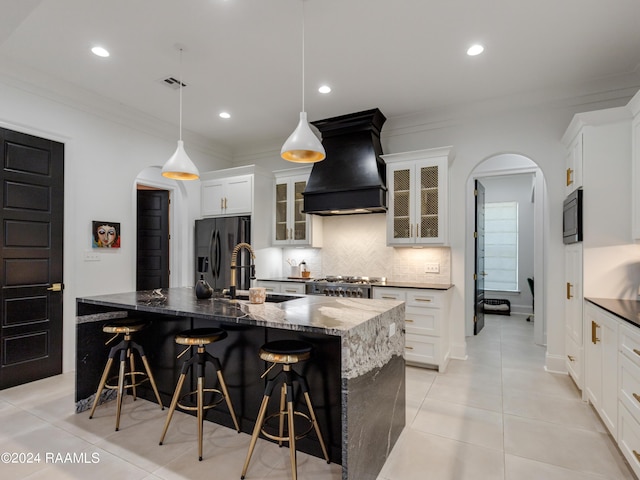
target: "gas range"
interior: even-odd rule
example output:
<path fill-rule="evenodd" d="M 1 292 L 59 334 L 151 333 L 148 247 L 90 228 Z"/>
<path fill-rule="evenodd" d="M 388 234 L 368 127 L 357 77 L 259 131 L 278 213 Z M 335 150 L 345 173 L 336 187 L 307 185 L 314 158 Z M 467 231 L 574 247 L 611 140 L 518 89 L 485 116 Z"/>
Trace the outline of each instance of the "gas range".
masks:
<path fill-rule="evenodd" d="M 310 281 L 306 283 L 306 293 L 309 295 L 318 295 L 363 298 L 371 298 L 371 289 L 372 285 L 383 283 L 386 279 L 383 277 L 367 277 L 345 276 L 327 276 L 327 277 Z"/>

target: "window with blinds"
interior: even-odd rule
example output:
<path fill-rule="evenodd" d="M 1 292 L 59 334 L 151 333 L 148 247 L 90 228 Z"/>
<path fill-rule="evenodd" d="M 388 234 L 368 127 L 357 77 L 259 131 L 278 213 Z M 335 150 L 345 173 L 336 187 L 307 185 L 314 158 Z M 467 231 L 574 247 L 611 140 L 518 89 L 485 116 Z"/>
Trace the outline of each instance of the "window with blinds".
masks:
<path fill-rule="evenodd" d="M 512 291 L 518 291 L 518 202 L 486 202 L 485 207 L 485 274 L 484 284 L 485 290 Z"/>

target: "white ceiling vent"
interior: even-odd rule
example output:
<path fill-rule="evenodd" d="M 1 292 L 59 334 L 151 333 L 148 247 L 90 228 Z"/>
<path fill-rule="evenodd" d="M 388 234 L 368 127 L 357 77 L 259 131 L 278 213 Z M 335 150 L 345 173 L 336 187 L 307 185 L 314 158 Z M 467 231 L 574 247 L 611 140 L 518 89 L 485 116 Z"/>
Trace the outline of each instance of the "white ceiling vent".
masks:
<path fill-rule="evenodd" d="M 174 77 L 173 76 L 169 76 L 160 80 L 159 81 L 164 84 L 177 91 L 180 87 L 180 81 Z M 182 88 L 188 86 L 184 83 L 182 83 Z"/>

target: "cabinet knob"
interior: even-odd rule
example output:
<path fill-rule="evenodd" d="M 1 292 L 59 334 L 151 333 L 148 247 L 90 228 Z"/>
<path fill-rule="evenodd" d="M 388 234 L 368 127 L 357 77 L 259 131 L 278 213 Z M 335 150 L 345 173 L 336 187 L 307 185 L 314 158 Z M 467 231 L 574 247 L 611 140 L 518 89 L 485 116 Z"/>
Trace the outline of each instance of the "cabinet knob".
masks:
<path fill-rule="evenodd" d="M 566 173 L 566 186 L 570 186 L 573 182 L 572 175 L 574 171 L 573 169 L 569 168 L 567 168 Z"/>
<path fill-rule="evenodd" d="M 405 346 L 405 349 L 408 350 L 413 350 L 414 348 L 410 346 Z"/>
<path fill-rule="evenodd" d="M 637 349 L 633 349 L 633 351 L 636 355 L 640 356 L 640 350 Z"/>
<path fill-rule="evenodd" d="M 633 396 L 636 400 L 637 401 L 640 403 L 640 395 L 636 394 L 638 393 L 634 393 L 632 394 Z"/>
<path fill-rule="evenodd" d="M 567 357 L 569 360 L 569 361 L 573 362 L 575 361 L 575 357 L 571 355 L 567 355 Z"/>
<path fill-rule="evenodd" d="M 414 323 L 414 320 L 410 319 L 405 319 L 405 322 L 408 323 Z"/>
<path fill-rule="evenodd" d="M 632 450 L 633 453 L 637 460 L 640 462 L 640 452 L 639 454 L 636 450 Z"/>
<path fill-rule="evenodd" d="M 571 290 L 573 286 L 571 283 L 567 282 L 566 285 L 566 296 L 567 300 L 569 300 L 574 297 L 573 296 L 571 293 Z"/>

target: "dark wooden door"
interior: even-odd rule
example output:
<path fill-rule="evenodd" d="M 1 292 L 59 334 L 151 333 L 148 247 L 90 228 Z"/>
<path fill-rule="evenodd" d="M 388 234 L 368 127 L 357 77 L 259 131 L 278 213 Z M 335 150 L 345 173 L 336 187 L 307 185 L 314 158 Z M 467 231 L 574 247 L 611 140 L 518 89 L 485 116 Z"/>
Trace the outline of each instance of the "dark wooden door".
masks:
<path fill-rule="evenodd" d="M 165 190 L 139 190 L 137 192 L 137 253 L 136 290 L 146 290 L 169 287 L 169 192 Z"/>
<path fill-rule="evenodd" d="M 485 188 L 477 179 L 475 182 L 475 234 L 475 270 L 474 277 L 475 281 L 474 310 L 474 335 L 478 334 L 484 326 L 484 312 L 483 308 L 484 300 L 484 278 L 486 274 L 484 269 L 485 249 Z"/>
<path fill-rule="evenodd" d="M 62 337 L 63 323 L 62 300 L 63 265 L 64 150 L 63 144 L 0 128 L 0 143 L 3 161 L 0 185 L 2 235 L 0 241 L 0 388 L 6 388 L 62 373 Z"/>

